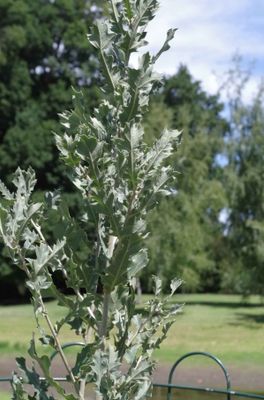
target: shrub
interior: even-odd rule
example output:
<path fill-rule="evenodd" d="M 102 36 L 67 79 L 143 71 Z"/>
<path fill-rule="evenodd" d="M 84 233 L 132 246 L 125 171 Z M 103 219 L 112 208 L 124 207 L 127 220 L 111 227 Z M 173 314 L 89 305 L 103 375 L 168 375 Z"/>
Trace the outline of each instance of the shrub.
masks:
<path fill-rule="evenodd" d="M 68 400 L 85 399 L 85 386 L 92 382 L 98 399 L 144 399 L 151 388 L 151 376 L 154 366 L 151 357 L 154 349 L 160 346 L 180 307 L 170 305 L 170 298 L 181 282 L 174 280 L 171 284 L 171 294 L 163 299 L 161 295 L 161 280 L 154 277 L 154 298 L 146 303 L 144 314 L 135 309 L 135 277 L 146 265 L 148 260 L 147 251 L 144 245 L 147 234 L 145 219 L 148 212 L 157 205 L 161 195 L 170 195 L 170 189 L 175 173 L 174 168 L 167 161 L 179 143 L 180 132 L 165 130 L 152 146 L 145 143 L 142 116 L 147 109 L 150 94 L 160 86 L 160 77 L 153 72 L 153 66 L 162 53 L 168 49 L 175 30 L 169 30 L 164 45 L 157 55 L 152 56 L 147 52 L 140 57 L 138 69 L 130 65 L 130 55 L 144 45 L 147 24 L 153 18 L 158 6 L 157 0 L 110 0 L 109 4 L 110 18 L 96 22 L 88 36 L 90 42 L 98 52 L 105 81 L 101 103 L 91 116 L 86 113 L 84 93 L 74 90 L 73 99 L 73 109 L 60 114 L 65 130 L 63 135 L 56 135 L 56 143 L 73 184 L 81 192 L 83 200 L 82 213 L 80 219 L 73 219 L 63 203 L 59 201 L 58 193 L 48 193 L 43 203 L 33 201 L 32 196 L 36 181 L 34 172 L 30 167 L 26 172 L 18 168 L 13 179 L 14 193 L 1 182 L 0 233 L 13 261 L 27 275 L 27 286 L 30 290 L 41 343 L 58 352 L 67 372 L 67 379 L 72 385 L 73 394 L 69 394 L 50 374 L 51 357 L 40 355 L 33 336 L 30 344 L 29 355 L 39 366 L 45 379 L 41 380 L 34 366 L 28 367 L 24 358 L 18 358 L 17 362 L 22 374 L 22 379 L 15 373 L 13 379 L 14 399 L 55 399 L 50 392 L 51 387 L 63 398 Z M 75 365 L 71 368 L 63 349 L 60 338 L 61 330 L 65 324 L 82 337 L 84 345 L 77 355 Z M 47 289 L 53 293 L 59 305 L 66 308 L 65 317 L 53 324 L 43 299 L 43 295 Z M 54 283 L 54 274 L 59 272 L 64 275 L 66 286 L 73 291 L 74 295 L 68 295 L 59 290 Z M 56 226 L 53 243 L 47 242 L 42 226 L 51 217 Z M 96 227 L 96 235 L 92 238 L 87 238 L 86 227 L 91 221 Z M 34 395 L 26 397 L 24 382 L 34 386 Z"/>

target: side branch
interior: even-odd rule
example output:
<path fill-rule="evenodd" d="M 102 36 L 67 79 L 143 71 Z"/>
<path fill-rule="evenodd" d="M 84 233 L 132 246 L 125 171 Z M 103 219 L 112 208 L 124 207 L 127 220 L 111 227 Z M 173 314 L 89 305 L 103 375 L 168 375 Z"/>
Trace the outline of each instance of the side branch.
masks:
<path fill-rule="evenodd" d="M 50 319 L 46 308 L 42 298 L 40 294 L 39 299 L 39 301 L 42 308 L 43 315 L 48 325 L 55 342 L 57 350 L 68 373 L 72 382 L 73 383 L 77 394 L 79 394 L 79 388 L 76 380 L 72 372 L 69 364 L 58 338 L 57 334 L 53 325 Z"/>

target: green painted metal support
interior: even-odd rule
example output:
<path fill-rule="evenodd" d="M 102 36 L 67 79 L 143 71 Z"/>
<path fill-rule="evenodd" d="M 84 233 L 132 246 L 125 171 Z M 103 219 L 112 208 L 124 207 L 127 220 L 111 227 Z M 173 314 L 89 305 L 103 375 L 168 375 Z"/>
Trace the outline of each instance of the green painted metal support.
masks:
<path fill-rule="evenodd" d="M 206 393 L 210 393 L 228 395 L 231 397 L 233 396 L 251 399 L 259 399 L 264 400 L 264 396 L 252 393 L 248 393 L 244 392 L 230 390 L 228 391 L 225 389 L 220 389 L 201 387 L 189 386 L 174 384 L 166 384 L 168 383 L 163 384 L 155 383 L 153 386 L 157 388 L 162 388 L 170 390 L 174 389 L 190 391 L 197 391 Z M 171 400 L 175 398 L 171 397 L 170 396 Z M 186 395 L 186 399 L 188 398 Z M 171 394 L 172 396 L 172 391 Z M 176 395 L 175 396 L 177 399 Z"/>
<path fill-rule="evenodd" d="M 210 353 L 206 352 L 191 352 L 184 355 L 177 360 L 172 367 L 169 374 L 168 381 L 168 391 L 167 400 L 171 400 L 171 392 L 172 390 L 170 385 L 172 384 L 172 380 L 176 369 L 182 362 L 188 358 L 195 356 L 203 356 L 212 360 L 219 365 L 224 374 L 226 385 L 227 400 L 231 400 L 230 393 L 231 387 L 231 383 L 229 374 L 227 370 L 221 361 L 216 357 Z"/>
<path fill-rule="evenodd" d="M 232 396 L 251 399 L 259 399 L 264 400 L 264 396 L 251 393 L 247 393 L 243 392 L 235 391 L 231 389 L 231 381 L 230 376 L 226 368 L 222 362 L 217 357 L 210 353 L 206 352 L 197 352 L 188 353 L 179 358 L 173 365 L 170 371 L 167 384 L 154 384 L 154 387 L 158 387 L 167 389 L 167 400 L 172 400 L 173 389 L 183 390 L 190 391 L 197 391 L 206 393 L 210 393 L 221 394 L 226 395 L 227 400 L 231 400 Z M 220 368 L 224 374 L 226 389 L 218 389 L 205 387 L 189 386 L 177 384 L 173 384 L 172 381 L 175 374 L 176 369 L 184 360 L 194 356 L 203 356 L 208 358 L 214 361 Z"/>
<path fill-rule="evenodd" d="M 197 391 L 207 393 L 212 393 L 226 395 L 226 399 L 230 400 L 234 397 L 237 397 L 251 399 L 264 400 L 264 395 L 260 395 L 256 394 L 237 391 L 233 391 L 231 388 L 231 381 L 230 376 L 226 368 L 222 362 L 216 357 L 212 354 L 205 352 L 192 352 L 184 355 L 177 360 L 173 365 L 170 371 L 168 378 L 168 383 L 163 384 L 159 383 L 155 383 L 153 386 L 157 388 L 162 388 L 167 389 L 167 400 L 173 400 L 173 389 L 183 390 L 190 391 Z M 208 358 L 214 361 L 220 368 L 224 375 L 226 388 L 224 389 L 219 389 L 204 387 L 189 386 L 177 384 L 173 384 L 172 381 L 176 374 L 176 370 L 183 361 L 194 356 L 203 356 Z M 80 346 L 84 347 L 86 343 L 80 342 L 72 342 L 62 345 L 63 349 L 69 348 L 75 346 Z M 5 382 L 12 383 L 12 375 L 7 377 L 0 377 L 0 383 Z M 55 380 L 62 382 L 67 381 L 66 377 L 56 377 Z M 51 362 L 55 358 L 58 353 L 56 350 L 51 356 Z M 46 378 L 40 378 L 44 380 Z"/>
<path fill-rule="evenodd" d="M 70 343 L 65 343 L 65 344 L 61 346 L 63 350 L 67 348 L 78 346 L 80 346 L 84 347 L 85 345 L 85 343 L 81 342 L 68 342 Z M 51 361 L 51 363 L 56 356 L 57 356 L 58 352 L 57 350 L 53 352 L 50 359 Z"/>

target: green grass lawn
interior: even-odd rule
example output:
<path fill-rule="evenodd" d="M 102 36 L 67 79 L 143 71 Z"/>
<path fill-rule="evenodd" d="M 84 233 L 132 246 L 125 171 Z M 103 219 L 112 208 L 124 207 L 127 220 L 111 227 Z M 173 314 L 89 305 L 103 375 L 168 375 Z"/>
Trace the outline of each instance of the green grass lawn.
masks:
<path fill-rule="evenodd" d="M 156 354 L 160 362 L 172 362 L 180 356 L 187 352 L 196 351 L 205 351 L 213 353 L 217 356 L 226 364 L 240 365 L 242 364 L 263 366 L 264 348 L 264 307 L 260 300 L 257 296 L 250 297 L 246 302 L 242 302 L 241 297 L 233 295 L 208 295 L 199 294 L 195 295 L 186 295 L 176 296 L 177 301 L 185 304 L 182 315 L 178 316 L 177 320 L 162 347 Z"/>
<path fill-rule="evenodd" d="M 0 392 L 0 396 L 1 400 L 10 400 L 10 393 L 4 392 Z"/>
<path fill-rule="evenodd" d="M 260 302 L 259 298 L 253 296 L 245 302 L 241 303 L 241 297 L 233 295 L 210 295 L 199 294 L 195 295 L 181 295 L 175 296 L 175 301 L 179 303 L 185 303 L 183 311 L 178 317 L 161 349 L 156 352 L 156 356 L 160 362 L 172 362 L 179 356 L 187 352 L 196 350 L 212 352 L 228 363 L 240 364 L 244 362 L 248 364 L 263 364 L 264 350 L 264 307 Z M 13 355 L 25 354 L 33 331 L 36 330 L 31 305 L 20 305 L 16 306 L 0 306 L 0 355 Z M 56 306 L 55 302 L 49 302 L 48 307 L 54 320 L 62 316 L 65 309 Z M 75 334 L 69 331 L 63 331 L 63 341 L 76 340 Z"/>
<path fill-rule="evenodd" d="M 221 359 L 225 365 L 250 366 L 263 366 L 264 348 L 264 307 L 261 303 L 259 298 L 255 296 L 250 297 L 246 302 L 241 302 L 241 297 L 233 295 L 210 295 L 198 294 L 196 295 L 181 295 L 175 296 L 175 302 L 185 304 L 182 313 L 178 315 L 177 319 L 161 349 L 156 352 L 156 358 L 159 363 L 172 363 L 180 356 L 187 352 L 194 351 L 205 351 L 213 353 Z M 20 355 L 25 355 L 33 332 L 36 328 L 31 305 L 20 305 L 16 306 L 0 306 L 0 357 L 14 357 Z M 53 320 L 63 316 L 64 309 L 56 306 L 55 302 L 49 302 L 48 306 Z M 76 340 L 75 336 L 69 331 L 63 331 L 63 342 Z M 10 399 L 10 394 L 5 394 L 1 392 L 0 396 L 1 400 Z M 196 361 L 202 363 L 202 359 Z"/>

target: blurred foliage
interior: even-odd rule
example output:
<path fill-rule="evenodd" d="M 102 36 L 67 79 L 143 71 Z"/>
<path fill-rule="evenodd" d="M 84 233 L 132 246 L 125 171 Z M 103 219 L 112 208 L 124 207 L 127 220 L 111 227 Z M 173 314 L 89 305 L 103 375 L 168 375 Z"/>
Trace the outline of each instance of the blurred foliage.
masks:
<path fill-rule="evenodd" d="M 151 254 L 150 268 L 153 273 L 157 270 L 168 281 L 173 276 L 181 276 L 185 282 L 184 289 L 188 291 L 215 291 L 219 289 L 220 275 L 217 250 L 222 234 L 222 226 L 219 220 L 219 214 L 222 208 L 226 206 L 226 197 L 224 188 L 221 181 L 222 169 L 216 159 L 223 149 L 227 125 L 221 114 L 223 106 L 218 97 L 209 95 L 203 91 L 200 82 L 194 80 L 187 69 L 182 66 L 176 75 L 166 80 L 165 88 L 156 101 L 152 104 L 148 118 L 152 122 L 147 133 L 150 137 L 149 129 L 158 126 L 162 123 L 169 123 L 170 127 L 177 127 L 183 130 L 183 140 L 175 160 L 179 172 L 178 180 L 172 190 L 171 196 L 165 198 L 157 211 L 150 217 L 152 234 L 149 243 Z M 157 100 L 163 105 L 159 108 L 162 112 L 157 112 L 158 105 Z M 146 275 L 143 281 L 147 281 Z"/>
<path fill-rule="evenodd" d="M 101 15 L 100 5 L 104 2 L 100 0 L 58 0 L 54 2 L 45 0 L 0 0 L 0 176 L 7 182 L 19 164 L 24 169 L 30 165 L 35 169 L 38 179 L 37 189 L 41 192 L 63 187 L 64 197 L 69 204 L 77 208 L 78 199 L 71 194 L 72 186 L 61 166 L 55 146 L 53 131 L 59 132 L 61 127 L 58 121 L 58 113 L 71 105 L 72 92 L 71 87 L 85 86 L 87 93 L 87 109 L 91 111 L 98 102 L 98 86 L 101 80 L 98 61 L 92 48 L 86 38 L 86 34 L 93 20 Z M 1 272 L 3 287 L 10 293 L 9 283 L 16 282 L 22 292 L 24 286 L 20 284 L 22 278 L 11 270 L 3 253 L 1 260 Z M 5 297 L 5 291 L 1 290 Z"/>
<path fill-rule="evenodd" d="M 222 89 L 227 98 L 227 111 L 230 124 L 229 134 L 226 143 L 226 152 L 228 159 L 224 177 L 226 184 L 226 190 L 228 198 L 228 218 L 226 222 L 226 251 L 223 255 L 222 280 L 222 287 L 231 292 L 237 292 L 246 295 L 253 293 L 264 295 L 264 188 L 263 184 L 264 178 L 264 165 L 263 161 L 264 147 L 264 84 L 260 82 L 255 93 L 249 98 L 248 86 L 251 82 L 251 72 L 244 67 L 242 57 L 236 56 L 231 68 L 228 73 Z"/>
<path fill-rule="evenodd" d="M 99 80 L 98 63 L 91 48 L 86 39 L 86 34 L 93 19 L 98 17 L 100 13 L 99 9 L 92 6 L 93 2 L 84 0 L 59 0 L 55 2 L 43 0 L 0 0 L 0 78 L 0 103 L 1 124 L 0 137 L 0 161 L 1 175 L 8 176 L 19 164 L 22 168 L 30 165 L 37 171 L 39 189 L 44 190 L 54 188 L 63 182 L 65 188 L 66 182 L 55 149 L 52 131 L 59 129 L 57 113 L 71 102 L 71 86 L 85 85 L 89 94 L 88 110 L 98 102 L 97 85 Z"/>

